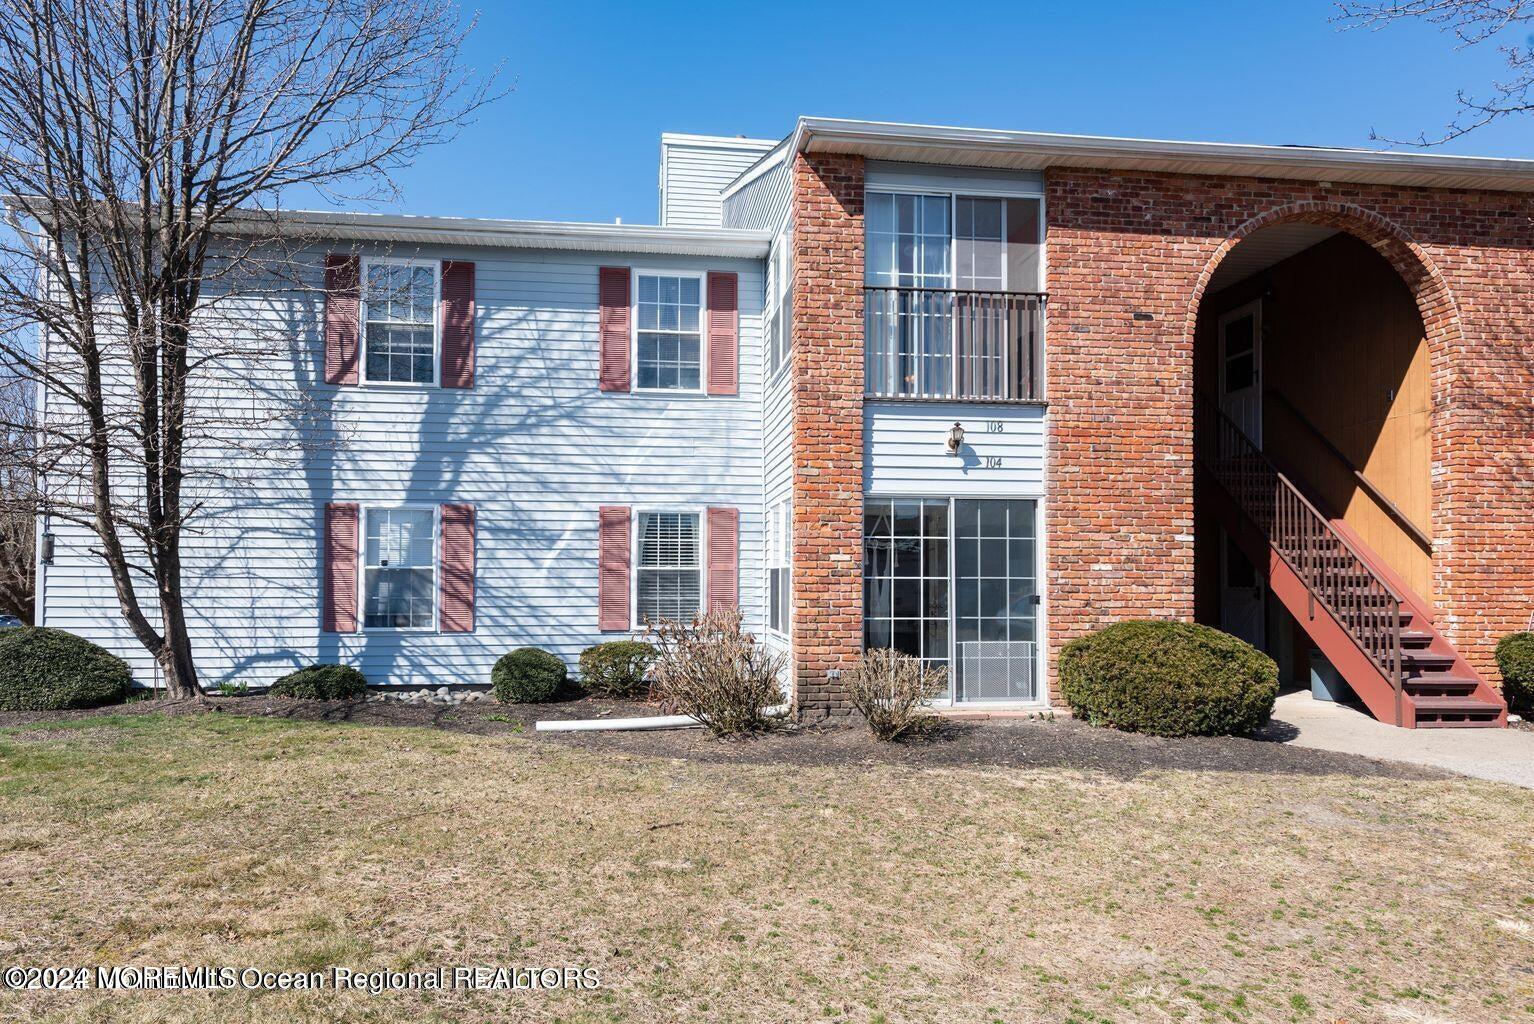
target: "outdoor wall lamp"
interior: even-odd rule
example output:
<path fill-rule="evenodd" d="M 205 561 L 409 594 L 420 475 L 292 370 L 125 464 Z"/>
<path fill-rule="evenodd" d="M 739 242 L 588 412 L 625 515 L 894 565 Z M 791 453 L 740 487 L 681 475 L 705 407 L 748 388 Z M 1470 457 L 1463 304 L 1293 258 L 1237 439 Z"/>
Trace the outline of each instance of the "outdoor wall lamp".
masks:
<path fill-rule="evenodd" d="M 55 536 L 49 527 L 45 527 L 39 539 L 39 550 L 40 560 L 43 565 L 52 565 L 54 560 L 55 546 Z"/>
<path fill-rule="evenodd" d="M 965 432 L 960 422 L 956 422 L 948 432 L 946 443 L 947 450 L 950 455 L 958 455 L 964 443 Z"/>

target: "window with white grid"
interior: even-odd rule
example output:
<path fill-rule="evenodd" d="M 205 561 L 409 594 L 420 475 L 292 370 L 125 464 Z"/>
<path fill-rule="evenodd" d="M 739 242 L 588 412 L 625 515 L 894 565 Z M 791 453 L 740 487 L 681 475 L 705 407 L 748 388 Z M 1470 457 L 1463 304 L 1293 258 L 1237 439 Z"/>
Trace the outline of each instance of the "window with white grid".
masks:
<path fill-rule="evenodd" d="M 784 501 L 774 506 L 769 513 L 768 564 L 768 625 L 770 630 L 786 635 L 789 630 L 789 614 L 791 526 L 790 502 Z"/>
<path fill-rule="evenodd" d="M 435 599 L 435 515 L 433 509 L 394 509 L 368 508 L 365 512 L 364 578 L 364 628 L 430 629 L 434 623 Z"/>
<path fill-rule="evenodd" d="M 433 384 L 436 379 L 436 312 L 438 285 L 436 264 L 428 262 L 369 260 L 364 263 L 363 295 L 364 371 L 367 382 Z"/>
<path fill-rule="evenodd" d="M 640 513 L 636 589 L 636 617 L 640 624 L 667 619 L 689 621 L 701 608 L 702 574 L 699 514 L 684 512 L 646 512 Z"/>
<path fill-rule="evenodd" d="M 701 279 L 695 276 L 639 274 L 637 281 L 637 385 L 639 389 L 699 390 L 701 385 Z"/>
<path fill-rule="evenodd" d="M 766 308 L 763 344 L 766 358 L 767 376 L 770 381 L 787 364 L 791 342 L 791 300 L 790 289 L 792 277 L 790 246 L 786 235 L 769 260 L 767 269 Z"/>

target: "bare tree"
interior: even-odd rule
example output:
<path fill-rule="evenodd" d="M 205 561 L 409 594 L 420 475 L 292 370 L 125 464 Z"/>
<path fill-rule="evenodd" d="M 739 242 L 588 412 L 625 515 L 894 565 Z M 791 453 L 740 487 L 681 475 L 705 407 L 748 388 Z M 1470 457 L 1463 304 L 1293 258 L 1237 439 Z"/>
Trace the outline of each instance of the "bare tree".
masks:
<path fill-rule="evenodd" d="M 455 7 L 435 0 L 0 0 L 0 187 L 12 212 L 9 233 L 0 239 L 0 351 L 12 373 L 36 387 L 42 409 L 34 456 L 42 514 L 89 528 L 130 631 L 158 661 L 170 697 L 200 694 L 185 608 L 183 542 L 190 520 L 205 510 L 198 481 L 238 462 L 278 450 L 274 421 L 302 425 L 302 409 L 275 411 L 252 364 L 276 366 L 293 355 L 294 324 L 254 325 L 264 292 L 306 278 L 297 265 L 306 242 L 278 212 L 295 198 L 386 200 L 396 195 L 395 173 L 424 148 L 451 137 L 487 98 L 488 78 L 465 69 L 459 60 L 466 31 Z"/>
<path fill-rule="evenodd" d="M 1456 38 L 1459 49 L 1493 42 L 1507 65 L 1509 76 L 1492 84 L 1489 98 L 1479 99 L 1463 89 L 1456 93 L 1460 112 L 1436 137 L 1423 133 L 1410 144 L 1428 146 L 1444 144 L 1503 117 L 1534 112 L 1534 38 L 1526 29 L 1534 20 L 1534 4 L 1526 0 L 1365 0 L 1361 2 L 1339 2 L 1335 21 L 1345 26 L 1379 29 L 1400 21 L 1418 21 L 1433 25 Z M 1399 141 L 1371 132 L 1371 138 L 1389 142 Z"/>
<path fill-rule="evenodd" d="M 34 543 L 36 506 L 33 474 L 35 429 L 30 388 L 21 380 L 0 378 L 0 613 L 13 615 L 28 623 L 33 622 L 34 578 Z"/>

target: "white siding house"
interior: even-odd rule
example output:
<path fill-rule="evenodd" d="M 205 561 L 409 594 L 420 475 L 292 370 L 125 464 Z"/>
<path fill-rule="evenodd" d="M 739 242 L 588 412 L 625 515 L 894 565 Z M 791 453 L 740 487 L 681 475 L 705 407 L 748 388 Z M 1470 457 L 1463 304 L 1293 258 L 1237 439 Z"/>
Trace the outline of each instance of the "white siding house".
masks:
<path fill-rule="evenodd" d="M 452 229 L 393 228 L 394 242 L 368 240 L 384 230 L 366 217 L 339 219 L 331 250 L 358 254 L 364 273 L 375 259 L 473 263 L 474 379 L 470 389 L 370 381 L 366 366 L 352 386 L 326 384 L 322 254 L 315 254 L 311 295 L 295 292 L 275 310 L 305 342 L 289 385 L 318 393 L 323 413 L 316 444 L 294 462 L 252 466 L 235 492 L 218 496 L 187 538 L 187 597 L 198 664 L 206 685 L 239 682 L 259 686 L 305 663 L 339 661 L 358 666 L 374 683 L 412 686 L 486 683 L 494 660 L 516 645 L 542 645 L 571 663 L 588 644 L 626 634 L 598 629 L 598 513 L 604 505 L 633 509 L 637 572 L 640 517 L 650 512 L 695 514 L 704 531 L 709 507 L 738 509 L 739 600 L 751 630 L 762 630 L 764 605 L 761 423 L 763 262 L 765 234 L 611 229 L 595 237 L 559 237 L 563 249 L 537 248 L 551 239 L 503 230 L 506 244 L 485 245 L 496 233 L 487 225 L 461 225 L 476 244 L 416 241 L 453 236 Z M 628 267 L 636 292 L 650 276 L 698 281 L 702 333 L 710 310 L 700 285 L 707 274 L 734 274 L 738 283 L 738 384 L 734 394 L 709 394 L 702 388 L 599 390 L 599 271 Z M 444 631 L 430 608 L 411 626 L 372 626 L 363 613 L 355 629 L 324 631 L 325 509 L 333 502 L 359 506 L 364 576 L 369 534 L 386 539 L 401 526 L 389 517 L 418 509 L 414 522 L 432 533 L 399 554 L 422 565 L 427 601 L 439 593 L 437 525 L 441 505 L 471 505 L 476 523 L 472 631 Z M 154 683 L 155 666 L 124 625 L 88 531 L 55 521 L 55 561 L 43 568 L 37 621 L 87 636 L 127 659 L 141 684 Z M 629 605 L 638 628 L 638 593 Z"/>

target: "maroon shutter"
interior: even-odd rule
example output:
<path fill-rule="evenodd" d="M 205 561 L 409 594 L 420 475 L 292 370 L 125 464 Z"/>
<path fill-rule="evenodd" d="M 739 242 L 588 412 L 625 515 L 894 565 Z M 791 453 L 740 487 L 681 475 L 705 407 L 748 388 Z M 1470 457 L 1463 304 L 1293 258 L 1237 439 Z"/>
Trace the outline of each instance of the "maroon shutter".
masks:
<path fill-rule="evenodd" d="M 708 346 L 707 369 L 707 393 L 717 395 L 735 395 L 738 391 L 738 274 L 710 272 L 707 276 L 707 324 Z"/>
<path fill-rule="evenodd" d="M 444 261 L 442 265 L 441 288 L 441 386 L 448 388 L 473 388 L 475 364 L 475 263 L 462 261 Z"/>
<path fill-rule="evenodd" d="M 730 610 L 738 607 L 738 585 L 739 511 L 735 508 L 712 507 L 707 510 L 707 611 Z"/>
<path fill-rule="evenodd" d="M 358 384 L 360 312 L 360 258 L 352 254 L 332 253 L 326 256 L 325 349 L 325 383 L 337 385 L 353 385 Z"/>
<path fill-rule="evenodd" d="M 630 351 L 631 297 L 630 270 L 626 267 L 601 267 L 599 273 L 599 334 L 600 338 L 599 385 L 602 391 L 626 392 L 630 390 Z"/>
<path fill-rule="evenodd" d="M 333 502 L 326 505 L 324 518 L 322 628 L 326 632 L 350 633 L 357 631 L 359 505 Z"/>
<path fill-rule="evenodd" d="M 442 632 L 473 632 L 475 619 L 475 551 L 476 513 L 472 504 L 443 504 L 440 509 L 440 544 L 439 627 Z"/>
<path fill-rule="evenodd" d="M 629 608 L 630 590 L 630 537 L 631 523 L 630 508 L 621 506 L 602 506 L 599 511 L 599 586 L 598 590 L 599 610 L 599 631 L 627 631 L 631 623 Z"/>

